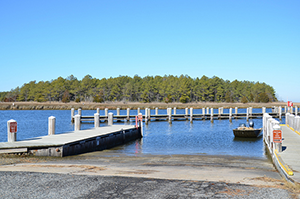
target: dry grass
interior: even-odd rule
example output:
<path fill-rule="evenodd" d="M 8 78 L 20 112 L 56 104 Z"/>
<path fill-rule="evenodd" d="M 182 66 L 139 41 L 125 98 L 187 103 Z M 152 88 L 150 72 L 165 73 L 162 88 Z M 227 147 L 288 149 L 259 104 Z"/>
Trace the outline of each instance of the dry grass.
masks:
<path fill-rule="evenodd" d="M 178 109 L 187 108 L 204 108 L 208 107 L 213 108 L 217 108 L 221 107 L 228 108 L 232 108 L 236 107 L 241 108 L 251 107 L 256 108 L 278 106 L 286 106 L 285 102 L 260 103 L 224 103 L 206 102 L 182 103 L 170 103 L 154 102 L 150 103 L 128 102 L 108 102 L 104 103 L 84 102 L 77 103 L 73 102 L 68 103 L 56 102 L 14 102 L 14 107 L 12 102 L 0 102 L 0 110 L 15 109 L 29 110 L 44 109 L 52 110 L 56 109 L 63 110 L 69 110 L 74 107 L 75 109 L 80 108 L 87 110 L 94 110 L 98 108 L 103 109 L 107 108 L 110 109 L 117 109 L 115 108 L 125 109 L 129 108 L 133 109 L 142 108 L 140 109 L 149 108 L 154 109 L 155 107 L 162 109 L 177 107 Z M 296 105 L 300 105 L 300 103 L 293 103 Z"/>

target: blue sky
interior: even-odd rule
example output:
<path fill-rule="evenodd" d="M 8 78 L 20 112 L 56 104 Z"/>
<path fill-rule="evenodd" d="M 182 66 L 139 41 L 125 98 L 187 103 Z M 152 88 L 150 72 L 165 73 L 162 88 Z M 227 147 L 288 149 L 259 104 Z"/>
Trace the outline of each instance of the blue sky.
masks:
<path fill-rule="evenodd" d="M 174 0 L 154 0 L 148 1 L 138 0 L 59 1 L 55 0 L 47 1 L 0 1 L 0 91 L 8 91 L 32 80 L 45 81 L 58 78 L 60 76 L 65 78 L 72 74 L 80 80 L 88 74 L 96 78 L 107 78 L 122 75 L 134 76 L 177 75 L 188 75 L 194 78 L 205 75 L 209 77 L 217 76 L 225 80 L 243 80 L 264 82 L 274 87 L 280 100 L 300 102 L 299 82 L 300 66 L 300 1 L 254 0 L 213 0 L 209 1 L 195 0 L 178 1 Z"/>

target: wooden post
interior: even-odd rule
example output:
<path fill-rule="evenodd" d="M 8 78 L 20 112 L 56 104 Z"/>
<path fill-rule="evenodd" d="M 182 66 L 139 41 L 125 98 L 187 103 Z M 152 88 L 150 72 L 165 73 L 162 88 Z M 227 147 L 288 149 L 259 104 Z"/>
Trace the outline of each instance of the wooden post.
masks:
<path fill-rule="evenodd" d="M 262 112 L 263 114 L 266 113 L 266 107 L 262 107 Z"/>
<path fill-rule="evenodd" d="M 56 118 L 54 116 L 50 116 L 48 119 L 48 135 L 55 135 L 55 130 Z"/>
<path fill-rule="evenodd" d="M 100 116 L 100 108 L 97 108 L 97 112 Z"/>
<path fill-rule="evenodd" d="M 188 121 L 188 108 L 185 108 L 185 116 Z"/>
<path fill-rule="evenodd" d="M 94 116 L 94 127 L 97 128 L 99 127 L 100 120 L 99 119 L 100 117 L 99 113 L 95 113 Z"/>
<path fill-rule="evenodd" d="M 221 118 L 221 107 L 219 107 L 218 110 L 218 118 Z"/>
<path fill-rule="evenodd" d="M 172 121 L 172 108 L 167 108 L 168 120 L 168 121 L 171 125 Z"/>
<path fill-rule="evenodd" d="M 176 107 L 174 107 L 173 110 L 173 114 L 176 115 Z"/>
<path fill-rule="evenodd" d="M 249 115 L 252 116 L 253 108 L 251 107 L 249 107 Z"/>
<path fill-rule="evenodd" d="M 130 119 L 130 108 L 127 108 L 127 121 L 131 120 Z"/>
<path fill-rule="evenodd" d="M 284 113 L 287 113 L 287 106 L 285 106 L 284 111 Z"/>
<path fill-rule="evenodd" d="M 150 122 L 151 116 L 151 110 L 152 109 L 148 108 L 148 118 Z"/>
<path fill-rule="evenodd" d="M 205 119 L 205 108 L 202 108 L 202 111 L 203 119 Z"/>
<path fill-rule="evenodd" d="M 237 117 L 238 113 L 238 107 L 235 107 L 235 114 Z"/>
<path fill-rule="evenodd" d="M 139 120 L 139 125 L 141 133 L 141 137 L 143 137 L 143 120 L 141 120 L 143 119 Z M 138 113 L 138 118 L 143 118 L 142 113 Z"/>
<path fill-rule="evenodd" d="M 207 109 L 207 114 L 209 114 L 209 107 L 205 108 Z"/>
<path fill-rule="evenodd" d="M 145 124 L 148 124 L 148 108 L 145 108 Z"/>
<path fill-rule="evenodd" d="M 73 108 L 71 108 L 71 120 L 72 124 L 74 121 L 74 117 L 75 109 Z"/>
<path fill-rule="evenodd" d="M 247 108 L 246 111 L 246 118 L 248 122 L 249 119 L 249 108 Z"/>
<path fill-rule="evenodd" d="M 224 107 L 221 107 L 221 114 L 224 114 Z"/>
<path fill-rule="evenodd" d="M 108 108 L 105 108 L 105 116 L 108 117 Z"/>
<path fill-rule="evenodd" d="M 141 113 L 140 112 L 140 108 L 137 109 L 137 114 Z"/>
<path fill-rule="evenodd" d="M 300 117 L 298 116 L 296 116 L 295 119 L 295 131 L 300 132 Z"/>
<path fill-rule="evenodd" d="M 17 123 L 16 120 L 10 119 L 12 120 L 7 121 L 7 134 L 8 142 L 15 142 L 16 140 L 17 127 Z"/>
<path fill-rule="evenodd" d="M 279 116 L 280 121 L 282 118 L 282 107 L 280 105 L 278 109 L 279 109 L 279 114 L 278 112 Z"/>
<path fill-rule="evenodd" d="M 82 109 L 80 107 L 78 110 L 78 115 L 82 116 Z"/>
<path fill-rule="evenodd" d="M 190 108 L 190 121 L 192 124 L 193 120 L 193 108 Z"/>
<path fill-rule="evenodd" d="M 211 122 L 213 122 L 213 118 L 214 114 L 213 112 L 213 108 L 211 108 Z"/>
<path fill-rule="evenodd" d="M 158 108 L 156 106 L 155 111 L 155 115 L 158 115 Z"/>
<path fill-rule="evenodd" d="M 79 131 L 81 127 L 81 116 L 78 114 L 74 116 L 75 123 L 74 124 L 74 131 Z"/>
<path fill-rule="evenodd" d="M 109 126 L 113 125 L 113 113 L 109 112 L 111 113 L 108 113 L 108 124 Z"/>
<path fill-rule="evenodd" d="M 121 115 L 120 114 L 120 108 L 117 108 L 117 116 Z"/>
<path fill-rule="evenodd" d="M 230 108 L 229 111 L 229 119 L 231 122 L 232 118 L 232 108 Z"/>

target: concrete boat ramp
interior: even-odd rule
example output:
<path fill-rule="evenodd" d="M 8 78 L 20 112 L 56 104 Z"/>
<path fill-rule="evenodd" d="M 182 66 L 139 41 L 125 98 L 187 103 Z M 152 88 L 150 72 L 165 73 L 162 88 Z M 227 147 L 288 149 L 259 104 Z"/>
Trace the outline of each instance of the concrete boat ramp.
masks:
<path fill-rule="evenodd" d="M 112 126 L 107 126 L 95 128 L 87 130 L 81 130 L 60 134 L 50 135 L 33 138 L 20 141 L 10 142 L 0 142 L 0 153 L 21 153 L 30 154 L 38 156 L 55 156 L 60 157 L 94 151 L 98 150 L 102 150 L 116 146 L 141 137 L 142 136 L 140 128 L 133 125 L 110 125 Z"/>

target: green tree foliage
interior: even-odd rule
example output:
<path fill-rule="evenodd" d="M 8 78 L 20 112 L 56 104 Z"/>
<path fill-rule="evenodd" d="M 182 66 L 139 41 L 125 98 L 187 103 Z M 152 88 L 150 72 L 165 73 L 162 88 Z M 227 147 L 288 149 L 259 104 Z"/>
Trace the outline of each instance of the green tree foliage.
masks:
<path fill-rule="evenodd" d="M 211 78 L 205 76 L 193 79 L 187 75 L 175 76 L 171 75 L 159 76 L 147 76 L 142 78 L 137 75 L 133 77 L 123 76 L 98 79 L 94 78 L 90 75 L 86 75 L 81 81 L 72 75 L 66 78 L 59 77 L 53 80 L 44 82 L 44 81 L 37 82 L 33 81 L 26 83 L 20 88 L 13 89 L 9 92 L 0 92 L 0 101 L 36 101 L 40 102 L 47 101 L 61 101 L 65 102 L 74 101 L 78 102 L 83 101 L 92 101 L 101 103 L 107 101 L 120 101 L 143 102 L 180 102 L 184 103 L 191 102 L 245 102 L 245 97 L 247 101 L 263 102 L 276 101 L 275 92 L 273 88 L 265 83 L 233 80 L 235 81 L 224 80 L 215 76 Z"/>
<path fill-rule="evenodd" d="M 248 100 L 244 95 L 241 100 L 241 102 L 245 104 L 246 103 L 248 103 Z"/>

